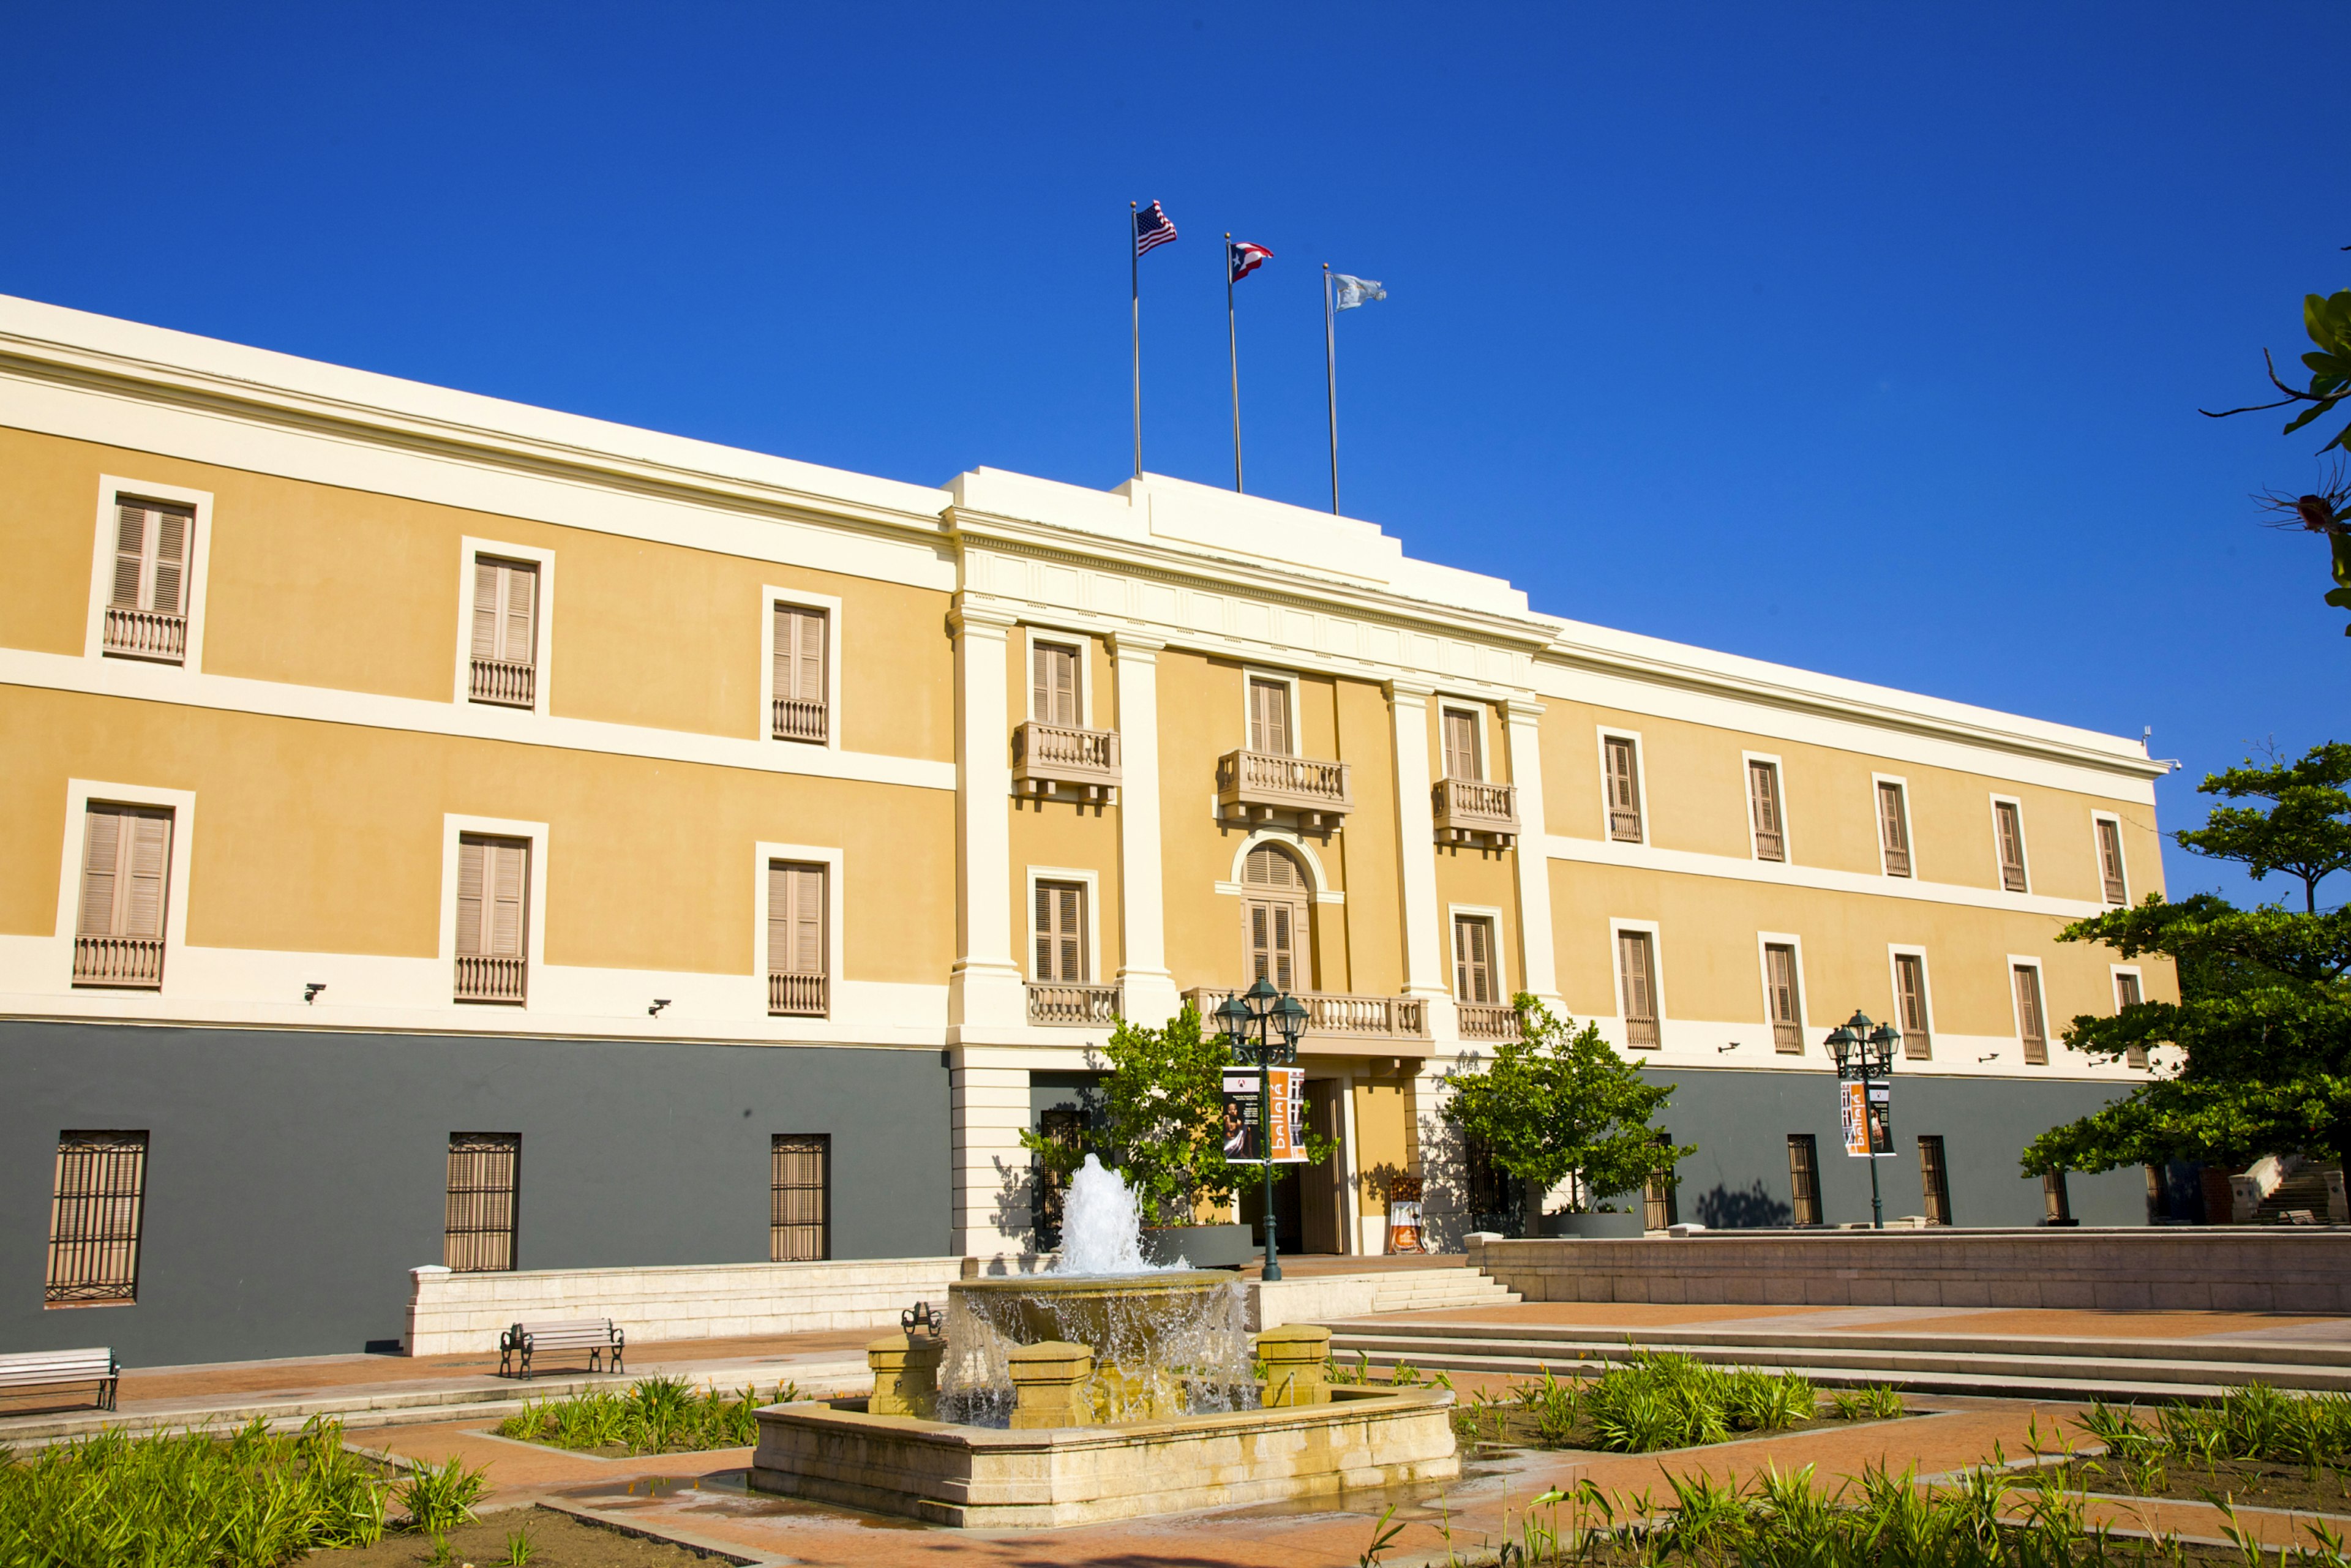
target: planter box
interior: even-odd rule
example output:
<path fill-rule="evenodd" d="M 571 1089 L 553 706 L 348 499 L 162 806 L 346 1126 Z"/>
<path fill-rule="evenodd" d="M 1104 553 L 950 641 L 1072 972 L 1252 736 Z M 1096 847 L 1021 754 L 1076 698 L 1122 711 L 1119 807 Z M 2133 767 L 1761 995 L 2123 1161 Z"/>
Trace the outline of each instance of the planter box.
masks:
<path fill-rule="evenodd" d="M 1559 1239 L 1640 1239 L 1645 1234 L 1644 1217 L 1636 1213 L 1569 1213 L 1544 1216 L 1541 1224 L 1543 1237 Z"/>
<path fill-rule="evenodd" d="M 1201 1226 L 1146 1228 L 1142 1231 L 1143 1248 L 1146 1260 L 1155 1265 L 1198 1268 L 1240 1268 L 1256 1255 L 1249 1227 L 1242 1223 Z"/>

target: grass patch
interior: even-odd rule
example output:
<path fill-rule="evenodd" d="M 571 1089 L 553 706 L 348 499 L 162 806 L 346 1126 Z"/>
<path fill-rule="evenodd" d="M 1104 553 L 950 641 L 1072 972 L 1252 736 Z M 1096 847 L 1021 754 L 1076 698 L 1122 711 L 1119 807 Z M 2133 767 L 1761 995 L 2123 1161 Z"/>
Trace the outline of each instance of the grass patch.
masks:
<path fill-rule="evenodd" d="M 1706 1477 L 1667 1478 L 1667 1494 L 1606 1495 L 1589 1483 L 1537 1496 L 1517 1521 L 1516 1540 L 1502 1542 L 1501 1561 L 1518 1565 L 1576 1564 L 1587 1568 L 2344 1568 L 2343 1542 L 2322 1528 L 2312 1528 L 2310 1545 L 2264 1551 L 2231 1520 L 2222 1527 L 2226 1548 L 2118 1536 L 2087 1520 L 2087 1500 L 2052 1472 L 2011 1472 L 1988 1465 L 1932 1493 L 1917 1487 L 1915 1470 L 1895 1474 L 1879 1468 L 1833 1485 L 1818 1482 L 1810 1466 L 1788 1475 L 1768 1469 L 1740 1485 Z M 1388 1546 L 1376 1532 L 1361 1562 L 1375 1564 Z"/>
<path fill-rule="evenodd" d="M 315 1418 L 298 1434 L 270 1434 L 258 1420 L 226 1439 L 203 1432 L 130 1437 L 115 1431 L 47 1448 L 22 1458 L 0 1448 L 0 1562 L 9 1565 L 193 1565 L 197 1568 L 275 1568 L 311 1551 L 369 1546 L 385 1535 L 388 1502 L 452 1525 L 468 1520 L 482 1486 L 480 1474 L 459 1469 L 395 1483 L 381 1466 L 343 1448 L 340 1423 Z"/>
<path fill-rule="evenodd" d="M 1808 1378 L 1797 1374 L 1719 1366 L 1680 1354 L 1643 1352 L 1593 1378 L 1559 1380 L 1546 1371 L 1541 1380 L 1515 1385 L 1500 1398 L 1480 1395 L 1456 1414 L 1457 1430 L 1467 1441 L 1634 1453 L 1707 1446 L 1756 1434 L 1796 1429 L 1832 1421 L 1851 1422 L 1899 1417 L 1907 1412 L 1898 1390 L 1882 1385 L 1831 1390 L 1824 1400 Z"/>
<path fill-rule="evenodd" d="M 696 1451 L 753 1445 L 757 1440 L 756 1410 L 766 1404 L 785 1403 L 803 1397 L 795 1383 L 778 1384 L 770 1398 L 761 1399 L 753 1387 L 730 1396 L 712 1387 L 697 1390 L 683 1377 L 640 1379 L 626 1390 L 593 1389 L 546 1401 L 534 1401 L 495 1428 L 503 1437 L 577 1451 L 619 1456 Z"/>
<path fill-rule="evenodd" d="M 2076 1459 L 2063 1468 L 2069 1482 L 2093 1490 L 2351 1514 L 2351 1397 L 2339 1394 L 2300 1395 L 2253 1383 L 2210 1404 L 2161 1404 L 2143 1412 L 2137 1406 L 2094 1404 L 2074 1424 L 2105 1447 L 2104 1458 Z"/>

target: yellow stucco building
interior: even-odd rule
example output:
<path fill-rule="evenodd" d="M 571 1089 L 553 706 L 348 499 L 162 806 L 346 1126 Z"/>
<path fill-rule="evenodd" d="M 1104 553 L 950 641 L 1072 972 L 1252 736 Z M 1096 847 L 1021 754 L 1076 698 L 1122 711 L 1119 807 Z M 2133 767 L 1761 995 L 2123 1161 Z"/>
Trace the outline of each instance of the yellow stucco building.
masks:
<path fill-rule="evenodd" d="M 1419 1176 L 1440 1241 L 1501 1200 L 1444 1134 L 1437 1075 L 1507 1031 L 1514 991 L 1600 1027 L 1678 1089 L 1666 1123 L 1695 1155 L 1669 1207 L 1708 1225 L 1834 1223 L 1867 1214 L 1841 1147 L 1823 1033 L 1857 1007 L 1904 1028 L 1888 1209 L 1962 1224 L 2033 1223 L 2054 1199 L 2015 1171 L 2026 1138 L 2127 1088 L 2145 1064 L 2092 1064 L 2059 1040 L 2066 1019 L 2174 994 L 2169 972 L 2052 938 L 2066 922 L 2162 888 L 2149 760 L 2141 743 L 1663 642 L 1538 612 L 1506 581 L 1413 559 L 1372 525 L 1151 475 L 1107 493 L 980 468 L 935 488 L 835 471 L 32 303 L 0 303 L 0 1044 L 9 1069 L 5 1333 L 45 1344 L 60 1304 L 162 1304 L 149 1340 L 158 1353 L 260 1343 L 298 1316 L 357 1336 L 412 1264 L 542 1268 L 1033 1251 L 1040 1201 L 1018 1135 L 1077 1108 L 1113 1015 L 1153 1021 L 1266 972 L 1306 998 L 1309 1114 L 1342 1152 L 1284 1189 L 1286 1247 L 1378 1252 L 1395 1176 Z M 2144 1216 L 2137 1177 L 2074 1180 L 2070 1206 L 2110 1223 Z M 68 1199 L 114 1218 L 61 1239 Z"/>

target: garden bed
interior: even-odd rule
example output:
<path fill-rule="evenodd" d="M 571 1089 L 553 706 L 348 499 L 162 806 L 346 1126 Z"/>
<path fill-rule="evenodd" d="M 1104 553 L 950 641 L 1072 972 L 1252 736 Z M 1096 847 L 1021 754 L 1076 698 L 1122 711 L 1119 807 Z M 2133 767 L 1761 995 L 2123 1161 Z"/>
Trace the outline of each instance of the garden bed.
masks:
<path fill-rule="evenodd" d="M 2351 1396 L 2283 1393 L 2265 1385 L 2251 1385 L 2210 1404 L 2160 1405 L 2145 1409 L 2094 1404 L 2074 1424 L 2106 1449 L 2102 1456 L 2071 1460 L 2056 1468 L 2067 1485 L 2114 1495 L 2203 1501 L 2351 1516 Z"/>
<path fill-rule="evenodd" d="M 448 1531 L 444 1536 L 446 1556 L 436 1556 L 436 1541 L 419 1535 L 388 1536 L 366 1547 L 319 1552 L 303 1560 L 306 1568 L 449 1568 L 457 1563 L 477 1568 L 509 1568 L 519 1562 L 526 1568 L 722 1568 L 724 1561 L 671 1542 L 651 1540 L 589 1523 L 551 1510 L 535 1508 L 501 1513 Z"/>
<path fill-rule="evenodd" d="M 626 1390 L 594 1389 L 545 1401 L 535 1401 L 495 1428 L 497 1436 L 596 1457 L 615 1458 L 754 1446 L 758 1439 L 755 1411 L 764 1405 L 793 1402 L 803 1396 L 795 1383 L 779 1384 L 765 1400 L 748 1386 L 731 1396 L 714 1388 L 695 1389 L 684 1378 L 653 1378 L 637 1381 Z"/>

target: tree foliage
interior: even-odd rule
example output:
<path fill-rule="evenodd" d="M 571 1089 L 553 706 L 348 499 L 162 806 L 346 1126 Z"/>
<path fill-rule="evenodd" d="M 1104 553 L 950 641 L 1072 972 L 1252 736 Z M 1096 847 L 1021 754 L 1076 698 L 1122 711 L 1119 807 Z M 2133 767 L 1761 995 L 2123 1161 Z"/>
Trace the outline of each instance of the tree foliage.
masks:
<path fill-rule="evenodd" d="M 1075 1146 L 1025 1129 L 1019 1138 L 1043 1169 L 1066 1181 L 1091 1152 L 1124 1179 L 1148 1222 L 1190 1224 L 1200 1207 L 1226 1204 L 1238 1184 L 1261 1179 L 1258 1166 L 1233 1165 L 1223 1153 L 1222 1074 L 1233 1060 L 1220 1037 L 1206 1030 L 1198 1010 L 1188 1005 L 1162 1029 L 1120 1019 L 1102 1051 L 1111 1071 L 1088 1098 L 1088 1126 Z M 1310 1133 L 1306 1138 L 1308 1163 L 1321 1164 L 1336 1145 Z"/>
<path fill-rule="evenodd" d="M 2207 828 L 2177 834 L 2184 848 L 2244 863 L 2256 876 L 2281 870 L 2305 881 L 2305 912 L 2268 905 L 2245 911 L 2211 894 L 2173 903 L 2154 894 L 2136 908 L 2114 911 L 2066 926 L 2060 940 L 2101 943 L 2124 957 L 2167 956 L 2178 967 L 2179 1002 L 2142 1001 L 2111 1017 L 2080 1016 L 2064 1031 L 2068 1045 L 2108 1060 L 2135 1048 L 2177 1045 L 2180 1065 L 2095 1113 L 2043 1134 L 2025 1148 L 2022 1163 L 2030 1173 L 2063 1168 L 2094 1171 L 2179 1158 L 2239 1166 L 2264 1153 L 2306 1150 L 2351 1155 L 2351 909 L 2319 910 L 2318 887 L 2327 875 L 2351 867 L 2351 796 L 2340 787 L 2351 769 L 2351 747 L 2327 742 L 2294 763 L 2245 768 L 2207 777 L 2202 789 L 2229 798 L 2268 800 L 2269 809 L 2221 808 Z"/>
<path fill-rule="evenodd" d="M 2314 348 L 2301 357 L 2309 377 L 2306 386 L 2295 387 L 2280 379 L 2273 358 L 2263 350 L 2270 382 L 2285 396 L 2273 402 L 2206 413 L 2212 417 L 2291 406 L 2300 410 L 2283 429 L 2288 435 L 2336 411 L 2351 394 L 2351 291 L 2340 291 L 2329 296 L 2307 295 L 2304 301 L 2304 331 Z M 2321 493 L 2293 496 L 2271 492 L 2264 503 L 2286 519 L 2279 525 L 2314 532 L 2328 539 L 2335 588 L 2323 596 L 2325 603 L 2351 612 L 2351 520 L 2344 516 L 2346 499 L 2351 497 L 2340 482 L 2338 477 Z M 2351 421 L 2347 422 L 2318 451 L 2351 451 Z"/>
<path fill-rule="evenodd" d="M 1651 1086 L 1639 1076 L 1640 1061 L 1625 1061 L 1604 1040 L 1595 1026 L 1556 1018 L 1526 992 L 1514 996 L 1520 1038 L 1500 1043 L 1482 1066 L 1457 1068 L 1443 1078 L 1451 1093 L 1443 1114 L 1467 1135 L 1478 1141 L 1501 1170 L 1548 1190 L 1572 1175 L 1580 1176 L 1585 1195 L 1603 1197 L 1631 1191 L 1656 1175 L 1671 1179 L 1677 1161 L 1696 1150 L 1662 1142 L 1651 1121 L 1674 1092 L 1674 1086 Z"/>

